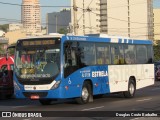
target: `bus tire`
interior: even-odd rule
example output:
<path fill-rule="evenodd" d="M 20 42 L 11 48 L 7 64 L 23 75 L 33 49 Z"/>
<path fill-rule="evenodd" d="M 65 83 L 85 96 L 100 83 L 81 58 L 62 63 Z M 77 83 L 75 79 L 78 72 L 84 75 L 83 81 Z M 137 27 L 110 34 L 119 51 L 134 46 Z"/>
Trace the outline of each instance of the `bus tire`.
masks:
<path fill-rule="evenodd" d="M 128 86 L 128 91 L 123 92 L 124 96 L 124 97 L 129 98 L 133 98 L 135 94 L 136 89 L 136 85 L 134 81 L 132 80 L 130 80 Z"/>
<path fill-rule="evenodd" d="M 39 102 L 43 105 L 50 105 L 52 101 L 51 99 L 39 99 Z"/>
<path fill-rule="evenodd" d="M 91 87 L 91 86 L 89 82 L 84 82 L 82 89 L 81 96 L 82 97 L 76 98 L 77 103 L 80 104 L 85 104 L 89 102 L 91 97 L 93 100 L 93 96 L 91 90 L 92 92 Z"/>

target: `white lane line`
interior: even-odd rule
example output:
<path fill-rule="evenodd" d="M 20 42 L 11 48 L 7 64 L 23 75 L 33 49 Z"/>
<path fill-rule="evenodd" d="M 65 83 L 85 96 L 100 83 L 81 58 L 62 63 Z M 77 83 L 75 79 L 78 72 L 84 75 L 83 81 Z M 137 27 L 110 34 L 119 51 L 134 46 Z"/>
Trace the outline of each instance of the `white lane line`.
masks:
<path fill-rule="evenodd" d="M 34 107 L 30 105 L 31 106 L 27 105 L 29 106 L 15 106 L 11 108 L 16 108 L 27 107 Z"/>
<path fill-rule="evenodd" d="M 85 109 L 81 110 L 82 111 L 87 111 L 97 109 L 103 108 L 105 106 L 99 106 L 101 107 L 97 107 Z"/>
<path fill-rule="evenodd" d="M 152 99 L 153 98 L 147 98 L 147 99 L 135 100 L 138 102 L 148 101 Z"/>
<path fill-rule="evenodd" d="M 134 118 L 129 120 L 137 120 L 145 117 L 140 117 L 142 118 Z"/>

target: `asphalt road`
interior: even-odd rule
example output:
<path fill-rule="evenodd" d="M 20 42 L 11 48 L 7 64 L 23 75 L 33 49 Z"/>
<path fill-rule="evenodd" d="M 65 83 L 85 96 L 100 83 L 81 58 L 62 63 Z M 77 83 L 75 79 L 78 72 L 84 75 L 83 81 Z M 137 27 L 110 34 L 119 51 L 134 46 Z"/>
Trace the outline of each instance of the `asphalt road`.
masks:
<path fill-rule="evenodd" d="M 124 98 L 122 94 L 115 94 L 105 95 L 101 98 L 95 98 L 93 103 L 82 105 L 77 104 L 74 100 L 70 99 L 68 100 L 64 100 L 54 101 L 52 105 L 43 106 L 36 100 L 33 101 L 28 99 L 14 99 L 16 98 L 4 100 L 0 100 L 0 111 L 13 111 L 26 112 L 24 111 L 38 112 L 47 111 L 53 116 L 55 115 L 54 119 L 62 119 L 69 120 L 74 118 L 72 117 L 59 117 L 62 116 L 73 116 L 77 117 L 76 120 L 82 119 L 89 120 L 103 120 L 108 119 L 113 120 L 117 119 L 118 120 L 124 119 L 129 120 L 144 120 L 142 119 L 149 120 L 160 120 L 160 117 L 146 117 L 140 117 L 136 116 L 132 117 L 107 117 L 108 115 L 117 113 L 118 115 L 122 113 L 122 114 L 129 111 L 134 113 L 136 111 L 142 111 L 140 112 L 147 111 L 160 112 L 160 81 L 156 81 L 154 85 L 136 91 L 136 94 L 134 98 L 130 99 L 128 99 Z M 14 119 L 31 120 L 35 119 L 40 120 L 40 118 L 14 118 Z M 53 118 L 49 117 L 51 118 L 41 118 L 43 120 L 47 119 L 52 120 Z M 105 117 L 101 117 L 103 113 Z M 106 112 L 106 111 L 110 111 L 111 112 Z M 7 118 L 2 118 L 5 119 L 9 119 Z M 56 111 L 61 111 L 59 112 Z"/>

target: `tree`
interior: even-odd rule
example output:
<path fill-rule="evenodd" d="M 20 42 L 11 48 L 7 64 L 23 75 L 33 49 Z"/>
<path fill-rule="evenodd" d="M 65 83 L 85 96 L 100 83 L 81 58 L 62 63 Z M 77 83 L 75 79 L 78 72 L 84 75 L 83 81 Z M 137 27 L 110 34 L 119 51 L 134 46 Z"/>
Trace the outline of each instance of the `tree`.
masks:
<path fill-rule="evenodd" d="M 3 24 L 5 25 L 0 25 L 0 30 L 4 30 L 2 31 L 7 32 L 9 28 L 9 24 Z"/>
<path fill-rule="evenodd" d="M 9 55 L 14 55 L 16 43 L 12 43 L 8 48 L 8 51 Z"/>
<path fill-rule="evenodd" d="M 154 54 L 154 61 L 160 61 L 160 45 L 154 45 L 153 48 L 154 52 L 153 50 Z"/>
<path fill-rule="evenodd" d="M 3 46 L 4 45 L 0 44 L 0 56 L 3 56 L 5 53 L 5 49 L 4 51 Z"/>
<path fill-rule="evenodd" d="M 68 33 L 67 29 L 63 28 L 60 28 L 58 31 L 58 33 L 63 34 L 67 34 Z"/>

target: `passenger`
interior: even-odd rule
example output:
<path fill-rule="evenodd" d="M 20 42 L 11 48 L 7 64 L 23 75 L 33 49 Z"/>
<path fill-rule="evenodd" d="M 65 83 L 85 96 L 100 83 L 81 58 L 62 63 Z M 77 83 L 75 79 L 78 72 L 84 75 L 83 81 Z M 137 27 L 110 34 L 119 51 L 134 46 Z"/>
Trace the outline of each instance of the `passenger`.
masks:
<path fill-rule="evenodd" d="M 119 64 L 119 60 L 118 55 L 114 57 L 114 64 Z"/>

